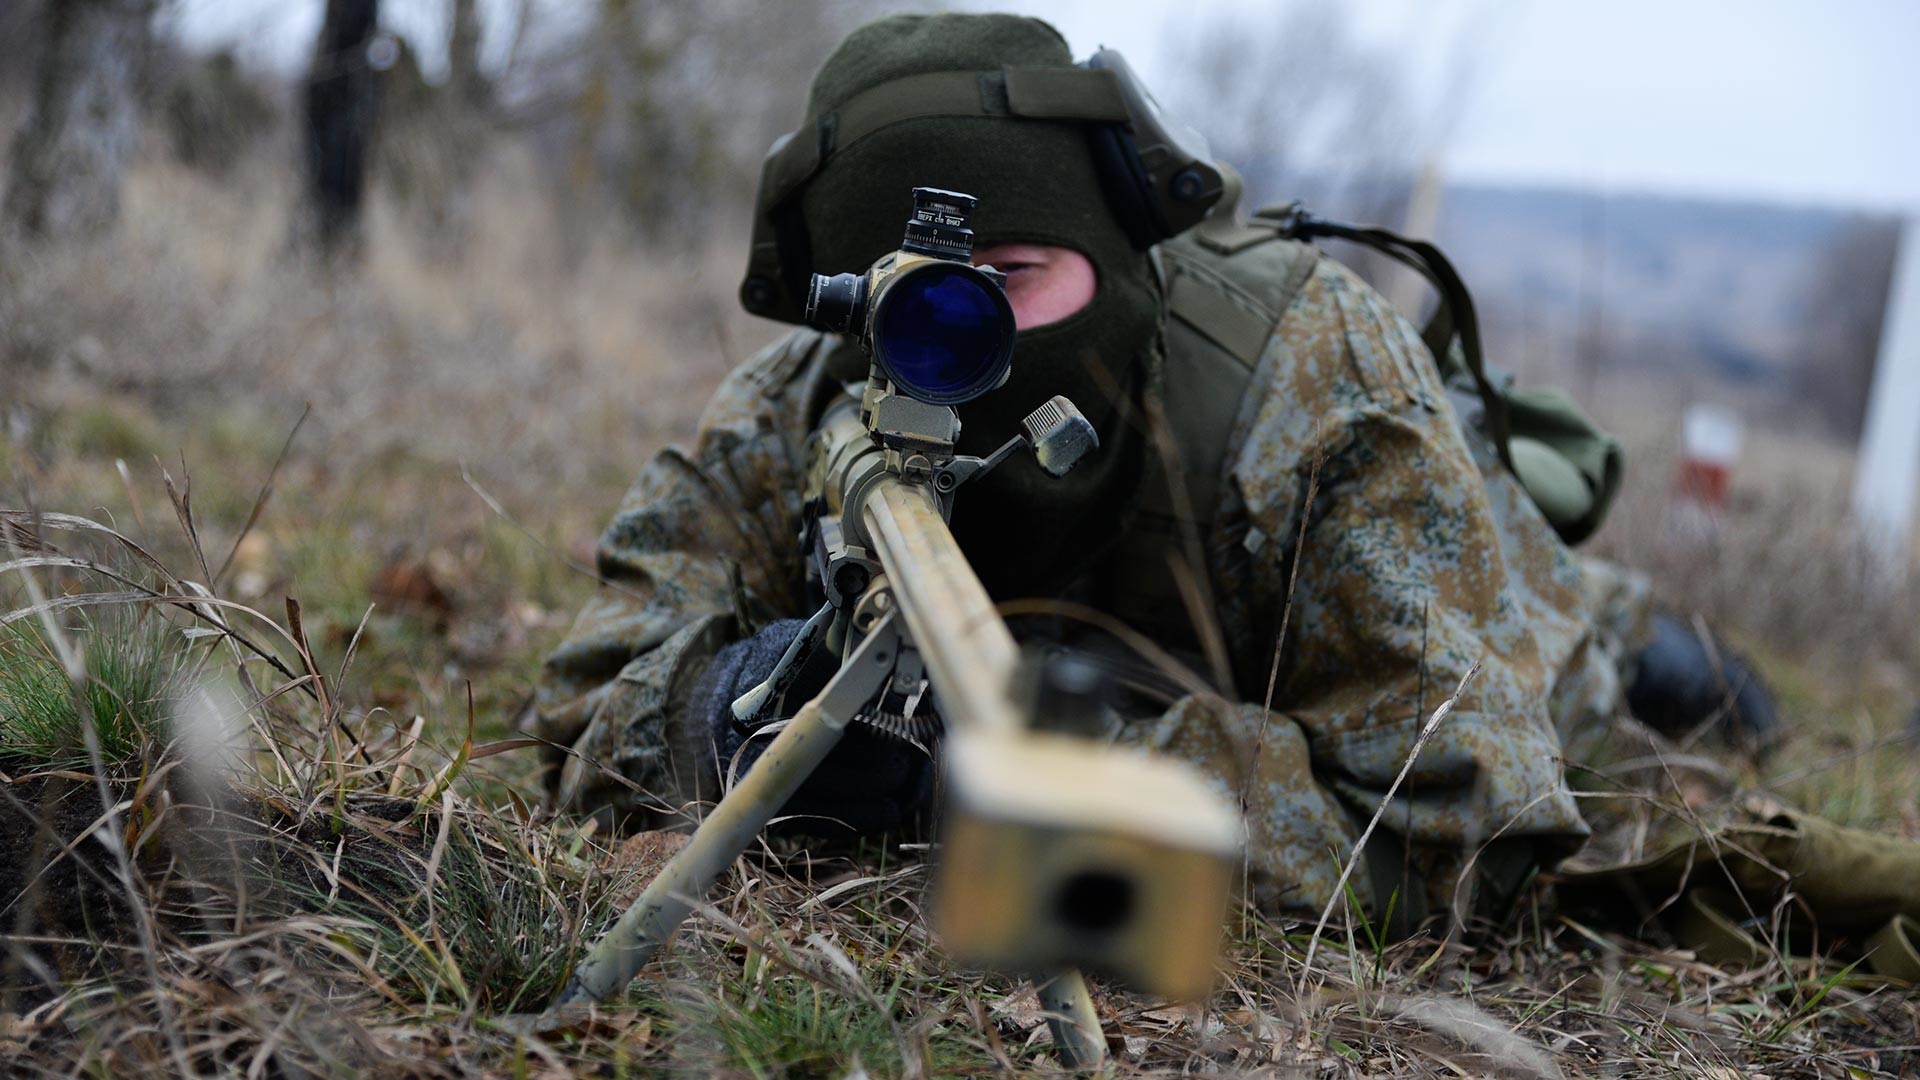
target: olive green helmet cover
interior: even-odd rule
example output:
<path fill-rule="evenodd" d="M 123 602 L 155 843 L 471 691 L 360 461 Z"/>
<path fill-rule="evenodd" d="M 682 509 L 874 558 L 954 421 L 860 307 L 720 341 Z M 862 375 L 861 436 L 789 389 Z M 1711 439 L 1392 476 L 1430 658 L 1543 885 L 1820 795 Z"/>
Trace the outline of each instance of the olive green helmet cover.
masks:
<path fill-rule="evenodd" d="M 961 407 L 963 452 L 984 453 L 1016 432 L 1020 418 L 1054 394 L 1067 394 L 1100 432 L 1103 448 L 1064 480 L 1053 480 L 1028 459 L 1013 460 L 967 490 L 968 504 L 993 503 L 995 512 L 956 514 L 956 533 L 989 587 L 999 595 L 1043 591 L 1057 583 L 1063 569 L 1113 526 L 1130 479 L 1137 475 L 1140 446 L 1123 414 L 1157 365 L 1160 309 L 1158 288 L 1145 254 L 1135 250 L 1105 200 L 1086 125 L 1002 116 L 931 116 L 894 123 L 834 151 L 803 193 L 801 204 L 816 273 L 858 272 L 900 244 L 915 185 L 963 191 L 979 198 L 973 222 L 978 247 L 1015 242 L 1063 246 L 1084 253 L 1097 273 L 1097 295 L 1087 307 L 1062 321 L 1018 334 L 1009 384 Z M 1068 45 L 1055 29 L 1039 19 L 1007 15 L 940 15 L 888 17 L 856 29 L 826 61 L 812 84 L 803 134 L 851 98 L 882 84 L 927 72 L 1074 67 Z M 1012 531 L 1007 519 L 1043 524 Z"/>

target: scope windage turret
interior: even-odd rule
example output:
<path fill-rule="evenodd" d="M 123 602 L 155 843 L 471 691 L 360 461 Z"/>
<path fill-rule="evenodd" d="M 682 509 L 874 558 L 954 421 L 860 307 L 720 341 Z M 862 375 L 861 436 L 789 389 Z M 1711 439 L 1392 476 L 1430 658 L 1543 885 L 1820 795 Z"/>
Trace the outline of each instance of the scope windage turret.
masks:
<path fill-rule="evenodd" d="M 1010 371 L 1016 324 L 1004 290 L 1005 276 L 990 267 L 971 266 L 973 234 L 968 221 L 977 200 L 969 194 L 922 186 L 913 190 L 913 210 L 900 249 L 884 256 L 864 273 L 812 276 L 805 305 L 806 322 L 818 330 L 857 336 L 882 373 L 905 395 L 930 404 L 959 405 L 1004 384 Z"/>
<path fill-rule="evenodd" d="M 913 190 L 913 213 L 907 225 L 902 250 L 916 254 L 970 263 L 974 236 L 970 226 L 970 216 L 978 200 L 971 195 L 937 188 L 919 187 Z"/>

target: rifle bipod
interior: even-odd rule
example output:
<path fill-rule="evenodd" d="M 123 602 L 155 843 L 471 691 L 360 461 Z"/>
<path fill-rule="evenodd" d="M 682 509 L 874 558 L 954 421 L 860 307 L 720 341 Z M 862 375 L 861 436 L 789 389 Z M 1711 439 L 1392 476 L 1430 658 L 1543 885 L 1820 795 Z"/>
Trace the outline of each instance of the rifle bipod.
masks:
<path fill-rule="evenodd" d="M 856 714 L 881 689 L 898 656 L 902 640 L 891 611 L 876 623 L 823 690 L 797 712 L 755 763 L 721 799 L 682 848 L 590 950 L 546 1012 L 549 1019 L 566 1007 L 595 1003 L 623 990 L 667 941 L 724 870 L 745 851 L 783 805 L 826 758 Z M 1105 1060 L 1105 1042 L 1083 977 L 1070 969 L 1037 986 L 1061 1062 L 1075 1069 L 1093 1069 Z"/>

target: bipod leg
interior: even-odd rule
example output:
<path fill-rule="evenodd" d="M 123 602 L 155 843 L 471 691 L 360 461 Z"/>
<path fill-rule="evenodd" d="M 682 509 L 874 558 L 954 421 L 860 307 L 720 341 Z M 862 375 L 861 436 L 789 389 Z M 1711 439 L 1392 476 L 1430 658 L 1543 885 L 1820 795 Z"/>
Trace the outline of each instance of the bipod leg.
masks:
<path fill-rule="evenodd" d="M 598 940 L 549 1007 L 549 1013 L 564 1006 L 598 1001 L 623 990 L 675 931 L 697 901 L 748 846 L 837 743 L 854 714 L 878 692 L 897 657 L 899 641 L 891 613 L 867 635 L 820 694 L 803 706 L 734 788 L 726 793 L 683 847 L 607 932 Z"/>
<path fill-rule="evenodd" d="M 1098 1070 L 1106 1061 L 1107 1047 L 1087 984 L 1078 970 L 1069 969 L 1060 972 L 1035 988 L 1046 1016 L 1058 1057 L 1063 1065 L 1071 1069 L 1089 1071 Z"/>

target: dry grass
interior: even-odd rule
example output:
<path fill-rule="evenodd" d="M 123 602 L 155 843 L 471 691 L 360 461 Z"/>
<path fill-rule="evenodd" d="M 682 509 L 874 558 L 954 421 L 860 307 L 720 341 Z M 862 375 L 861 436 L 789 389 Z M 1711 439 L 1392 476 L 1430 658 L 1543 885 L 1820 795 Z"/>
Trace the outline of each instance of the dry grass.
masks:
<path fill-rule="evenodd" d="M 476 233 L 456 264 L 426 259 L 402 219 L 380 209 L 364 276 L 329 284 L 282 257 L 287 193 L 263 162 L 239 185 L 218 186 L 157 162 L 133 176 L 123 234 L 92 249 L 43 253 L 0 294 L 4 506 L 72 512 L 127 538 L 20 517 L 15 543 L 42 539 L 127 581 L 76 565 L 15 567 L 0 584 L 0 611 L 31 605 L 29 577 L 49 600 L 114 592 L 164 625 L 207 687 L 118 767 L 96 754 L 51 778 L 8 764 L 0 805 L 48 826 L 105 921 L 9 939 L 0 1057 L 21 1074 L 496 1075 L 564 1074 L 931 1075 L 1053 1071 L 1037 1001 L 1018 981 L 953 968 L 928 938 L 919 856 L 885 851 L 811 861 L 786 849 L 743 859 L 663 961 L 595 1021 L 543 1040 L 515 1035 L 501 1017 L 535 1008 L 647 863 L 584 825 L 540 810 L 534 751 L 510 741 L 538 662 L 593 584 L 561 560 L 581 555 L 643 456 L 686 432 L 712 382 L 760 334 L 730 313 L 734 246 L 713 257 L 562 249 L 510 147 L 496 158 L 477 196 Z M 1811 960 L 1724 971 L 1681 950 L 1585 927 L 1541 900 L 1510 930 L 1469 942 L 1420 938 L 1378 948 L 1365 924 L 1313 927 L 1239 913 L 1219 993 L 1201 1007 L 1172 1006 L 1097 987 L 1119 1074 L 1222 1072 L 1286 1075 L 1882 1075 L 1914 1070 L 1920 1015 L 1910 994 Z M 1662 547 L 1654 464 L 1603 542 L 1657 573 L 1670 595 L 1735 627 L 1781 689 L 1797 733 L 1773 764 L 1646 771 L 1588 802 L 1597 820 L 1684 819 L 1708 804 L 1767 790 L 1825 814 L 1919 836 L 1916 755 L 1898 739 L 1913 695 L 1908 594 L 1866 587 L 1799 496 L 1749 484 L 1717 550 Z M 507 524 L 462 479 L 462 467 L 533 535 Z M 313 411 L 276 469 L 288 433 L 309 402 Z M 66 609 L 41 634 L 75 625 Z"/>

